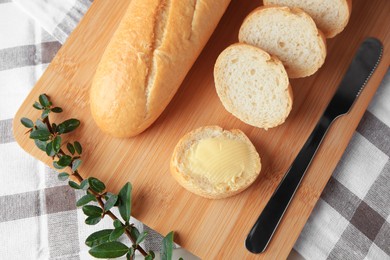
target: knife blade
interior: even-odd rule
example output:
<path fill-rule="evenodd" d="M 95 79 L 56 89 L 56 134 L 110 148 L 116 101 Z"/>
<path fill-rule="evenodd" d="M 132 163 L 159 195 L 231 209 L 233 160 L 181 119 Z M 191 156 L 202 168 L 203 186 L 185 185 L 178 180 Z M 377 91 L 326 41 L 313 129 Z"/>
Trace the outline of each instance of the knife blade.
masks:
<path fill-rule="evenodd" d="M 245 243 L 246 248 L 253 253 L 261 253 L 266 249 L 278 225 L 291 201 L 327 131 L 334 120 L 339 117 L 348 113 L 362 90 L 375 70 L 380 61 L 383 51 L 383 47 L 380 41 L 375 38 L 366 38 L 360 46 L 353 59 L 336 92 L 316 126 L 284 177 L 247 236 Z"/>

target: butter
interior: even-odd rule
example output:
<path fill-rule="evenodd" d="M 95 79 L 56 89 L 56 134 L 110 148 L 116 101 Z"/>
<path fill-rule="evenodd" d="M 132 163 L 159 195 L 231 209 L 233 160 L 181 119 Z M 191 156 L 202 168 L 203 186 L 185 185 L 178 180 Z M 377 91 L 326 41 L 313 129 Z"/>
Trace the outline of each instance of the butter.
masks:
<path fill-rule="evenodd" d="M 223 183 L 233 185 L 239 181 L 239 179 L 245 179 L 245 174 L 251 173 L 253 175 L 255 170 L 259 165 L 259 157 L 257 153 L 254 149 L 250 149 L 246 143 L 240 140 L 233 140 L 223 136 L 218 137 L 203 139 L 191 146 L 187 151 L 186 156 L 187 160 L 186 164 L 187 168 L 191 170 L 192 174 L 207 178 L 210 182 L 217 185 Z"/>

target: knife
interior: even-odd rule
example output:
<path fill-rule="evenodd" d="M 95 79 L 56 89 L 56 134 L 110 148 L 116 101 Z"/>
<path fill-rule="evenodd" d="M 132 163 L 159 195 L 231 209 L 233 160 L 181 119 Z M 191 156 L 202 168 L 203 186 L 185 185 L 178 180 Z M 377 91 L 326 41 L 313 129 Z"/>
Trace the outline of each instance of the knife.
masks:
<path fill-rule="evenodd" d="M 334 120 L 339 117 L 348 113 L 362 90 L 375 70 L 382 56 L 383 46 L 379 40 L 375 38 L 367 38 L 360 46 L 340 84 L 336 92 L 316 126 L 279 185 L 260 215 L 258 219 L 250 231 L 245 242 L 246 248 L 253 253 L 259 253 L 264 252 L 293 197 L 327 131 Z"/>

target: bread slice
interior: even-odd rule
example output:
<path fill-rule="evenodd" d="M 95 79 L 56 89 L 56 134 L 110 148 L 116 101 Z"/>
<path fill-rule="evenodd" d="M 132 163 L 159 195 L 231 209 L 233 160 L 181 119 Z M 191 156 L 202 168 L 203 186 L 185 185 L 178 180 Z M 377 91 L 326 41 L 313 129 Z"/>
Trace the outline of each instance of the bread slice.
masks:
<path fill-rule="evenodd" d="M 247 44 L 238 43 L 230 46 L 220 54 L 215 64 L 214 73 L 215 84 L 217 93 L 225 108 L 225 109 L 244 122 L 250 125 L 266 129 L 280 125 L 285 121 L 291 110 L 292 106 L 292 92 L 287 74 L 280 60 L 270 55 L 261 49 Z"/>
<path fill-rule="evenodd" d="M 325 39 L 317 28 L 312 18 L 307 14 L 299 9 L 294 8 L 271 6 L 261 7 L 256 9 L 247 16 L 242 25 L 239 32 L 239 41 L 259 47 L 273 55 L 278 57 L 283 63 L 290 78 L 299 78 L 309 76 L 316 72 L 323 64 L 326 56 L 326 50 Z"/>
<path fill-rule="evenodd" d="M 349 20 L 350 15 L 352 6 L 351 0 L 285 0 L 263 0 L 264 5 L 275 5 L 293 7 L 300 8 L 311 16 L 315 22 L 317 26 L 324 34 L 326 38 L 332 38 L 342 31 L 346 26 Z"/>
<path fill-rule="evenodd" d="M 259 155 L 254 146 L 245 134 L 239 130 L 224 130 L 218 126 L 208 126 L 199 128 L 187 134 L 181 138 L 174 150 L 171 160 L 170 167 L 172 175 L 184 188 L 198 195 L 212 199 L 220 199 L 232 196 L 242 191 L 255 181 L 259 174 L 261 169 L 261 163 Z M 205 150 L 204 146 L 201 148 L 202 142 L 211 142 L 209 140 L 219 142 L 232 142 L 240 147 L 240 150 L 228 150 L 229 146 L 220 145 L 221 152 L 206 151 L 206 155 L 193 158 L 194 154 L 199 153 Z M 229 174 L 221 178 L 220 173 L 225 174 L 225 170 Z M 215 167 L 216 162 L 220 162 L 220 167 Z M 199 165 L 201 167 L 194 167 L 194 164 Z M 212 167 L 208 166 L 211 162 Z"/>

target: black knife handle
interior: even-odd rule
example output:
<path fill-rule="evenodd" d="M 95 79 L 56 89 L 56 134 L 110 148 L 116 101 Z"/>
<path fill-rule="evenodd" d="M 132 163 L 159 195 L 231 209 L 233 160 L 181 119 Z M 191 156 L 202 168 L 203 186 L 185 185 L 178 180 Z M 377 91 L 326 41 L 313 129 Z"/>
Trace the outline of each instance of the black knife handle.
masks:
<path fill-rule="evenodd" d="M 265 250 L 275 231 L 287 208 L 296 191 L 322 140 L 333 120 L 325 112 L 324 114 L 294 161 L 276 190 L 263 210 L 261 214 L 248 235 L 245 242 L 246 248 L 253 253 L 260 253 Z"/>

